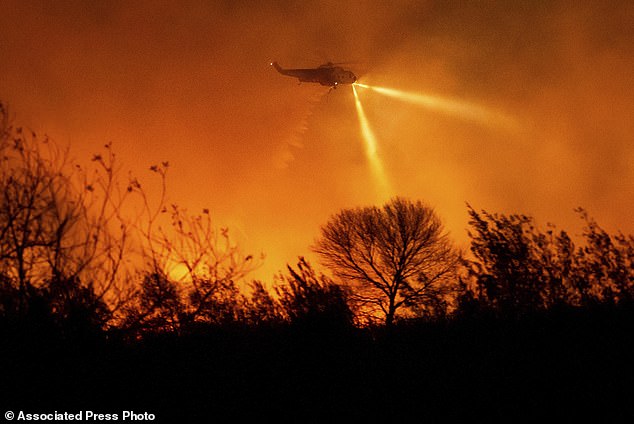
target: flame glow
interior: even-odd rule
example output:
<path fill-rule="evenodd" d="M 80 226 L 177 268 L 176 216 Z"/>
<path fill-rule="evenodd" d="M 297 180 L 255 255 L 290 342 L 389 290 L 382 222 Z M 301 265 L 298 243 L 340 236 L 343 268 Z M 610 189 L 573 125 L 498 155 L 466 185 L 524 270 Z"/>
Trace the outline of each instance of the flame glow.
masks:
<path fill-rule="evenodd" d="M 191 282 L 191 275 L 190 271 L 187 266 L 182 263 L 177 262 L 173 261 L 169 261 L 166 267 L 166 273 L 172 281 L 183 282 Z"/>
<path fill-rule="evenodd" d="M 384 197 L 388 197 L 391 191 L 389 182 L 385 173 L 383 165 L 378 154 L 376 137 L 370 126 L 354 84 L 352 86 L 354 95 L 356 108 L 362 137 L 365 143 L 367 157 L 374 176 L 377 181 L 377 183 L 380 193 Z"/>
<path fill-rule="evenodd" d="M 499 112 L 495 111 L 470 103 L 424 94 L 413 93 L 395 89 L 357 83 L 353 85 L 371 90 L 380 94 L 406 102 L 415 105 L 442 112 L 446 114 L 455 116 L 490 126 L 500 126 L 509 130 L 517 127 L 515 120 Z"/>

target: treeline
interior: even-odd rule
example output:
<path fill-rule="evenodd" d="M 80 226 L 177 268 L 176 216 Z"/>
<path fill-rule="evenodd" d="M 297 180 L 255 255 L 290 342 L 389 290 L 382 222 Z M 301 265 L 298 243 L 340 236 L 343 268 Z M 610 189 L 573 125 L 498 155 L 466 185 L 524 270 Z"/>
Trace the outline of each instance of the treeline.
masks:
<path fill-rule="evenodd" d="M 304 325 L 366 327 L 414 320 L 433 321 L 480 316 L 515 317 L 563 308 L 588 308 L 600 305 L 631 305 L 634 293 L 634 237 L 622 234 L 610 235 L 582 210 L 577 211 L 586 226 L 577 244 L 566 232 L 549 225 L 543 232 L 529 216 L 494 214 L 468 207 L 470 218 L 470 252 L 460 252 L 454 247 L 432 207 L 397 197 L 382 206 L 344 210 L 330 217 L 313 249 L 336 278 L 319 273 L 303 258 L 278 276 L 272 289 L 261 281 L 248 281 L 248 274 L 261 259 L 244 253 L 229 237 L 228 229 L 215 227 L 207 209 L 197 216 L 165 201 L 167 162 L 149 168 L 158 178 L 161 198 L 153 205 L 137 177 L 122 182 L 115 155 L 108 144 L 103 154 L 94 154 L 90 170 L 72 163 L 67 152 L 48 139 L 11 124 L 7 111 L 0 107 L 1 192 L 0 217 L 0 314 L 3 323 L 43 322 L 67 336 L 89 332 L 110 332 L 134 339 L 150 334 L 185 333 L 209 326 Z M 180 269 L 180 276 L 175 278 L 174 268 Z"/>
<path fill-rule="evenodd" d="M 11 125 L 7 111 L 0 105 L 0 357 L 4 400 L 9 408 L 41 412 L 78 408 L 106 413 L 132 409 L 154 413 L 160 422 L 203 422 L 249 418 L 307 422 L 376 420 L 404 417 L 436 421 L 470 421 L 474 418 L 502 422 L 586 419 L 592 413 L 608 422 L 634 418 L 628 390 L 634 380 L 634 305 L 634 237 L 606 232 L 583 210 L 578 211 L 585 228 L 577 239 L 551 225 L 542 231 L 529 216 L 494 214 L 468 207 L 470 251 L 457 250 L 433 209 L 421 202 L 396 197 L 383 205 L 346 209 L 330 216 L 312 249 L 333 277 L 322 274 L 301 257 L 270 284 L 249 280 L 249 274 L 264 258 L 243 252 L 225 228 L 216 228 L 207 209 L 196 215 L 166 201 L 167 162 L 149 167 L 159 190 L 150 190 L 135 176 L 124 178 L 110 144 L 85 167 L 73 163 L 67 150 L 29 130 Z"/>

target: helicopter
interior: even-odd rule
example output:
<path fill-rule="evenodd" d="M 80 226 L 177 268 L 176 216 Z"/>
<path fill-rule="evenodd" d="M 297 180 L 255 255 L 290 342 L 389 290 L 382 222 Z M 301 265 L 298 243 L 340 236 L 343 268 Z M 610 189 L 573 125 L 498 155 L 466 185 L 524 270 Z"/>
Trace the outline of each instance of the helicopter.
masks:
<path fill-rule="evenodd" d="M 339 84 L 353 84 L 357 79 L 354 73 L 343 68 L 331 62 L 326 63 L 316 68 L 298 69 L 284 69 L 276 62 L 271 62 L 271 65 L 280 73 L 284 75 L 296 78 L 301 82 L 305 82 L 318 83 L 324 86 L 329 86 L 336 89 Z"/>

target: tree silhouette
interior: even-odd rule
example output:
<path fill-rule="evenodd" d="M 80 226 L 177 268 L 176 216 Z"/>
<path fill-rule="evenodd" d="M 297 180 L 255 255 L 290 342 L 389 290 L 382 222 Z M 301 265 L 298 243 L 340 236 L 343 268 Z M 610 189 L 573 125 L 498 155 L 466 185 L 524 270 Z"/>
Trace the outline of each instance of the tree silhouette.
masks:
<path fill-rule="evenodd" d="M 314 247 L 326 266 L 330 267 L 335 274 L 350 286 L 353 300 L 360 308 L 360 313 L 369 317 L 382 313 L 386 325 L 391 325 L 400 311 L 418 315 L 430 315 L 444 313 L 455 286 L 455 273 L 459 258 L 433 209 L 419 201 L 414 203 L 401 198 L 395 198 L 381 207 L 368 207 L 344 210 L 333 216 L 321 230 L 321 235 Z"/>
<path fill-rule="evenodd" d="M 67 150 L 61 149 L 46 137 L 40 139 L 34 132 L 10 125 L 6 109 L 0 104 L 0 263 L 0 272 L 6 280 L 3 290 L 10 290 L 7 286 L 12 286 L 17 294 L 16 314 L 23 315 L 28 313 L 30 303 L 37 298 L 47 297 L 49 309 L 59 317 L 77 316 L 77 312 L 80 305 L 100 317 L 102 324 L 109 320 L 121 297 L 122 289 L 117 278 L 126 245 L 127 228 L 120 219 L 119 209 L 124 197 L 116 196 L 115 177 L 115 156 L 106 144 L 107 155 L 94 155 L 95 168 L 91 174 L 69 159 Z M 112 307 L 109 311 L 104 305 L 109 301 Z"/>

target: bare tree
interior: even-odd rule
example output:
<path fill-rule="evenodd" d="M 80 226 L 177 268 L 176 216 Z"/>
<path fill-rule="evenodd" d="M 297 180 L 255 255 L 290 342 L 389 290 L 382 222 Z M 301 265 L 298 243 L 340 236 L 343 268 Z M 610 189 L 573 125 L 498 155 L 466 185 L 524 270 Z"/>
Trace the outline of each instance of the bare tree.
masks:
<path fill-rule="evenodd" d="M 124 327 L 136 331 L 163 331 L 167 329 L 179 331 L 193 324 L 218 324 L 252 319 L 246 305 L 256 301 L 258 297 L 262 300 L 263 286 L 256 284 L 252 287 L 255 297 L 249 298 L 244 294 L 241 286 L 247 274 L 257 267 L 264 256 L 257 258 L 250 254 L 244 254 L 238 243 L 231 239 L 228 228 L 216 228 L 208 208 L 203 209 L 201 214 L 193 214 L 175 204 L 166 207 L 166 175 L 170 164 L 163 162 L 150 167 L 151 171 L 159 175 L 162 183 L 158 203 L 151 202 L 148 195 L 136 178 L 131 178 L 128 190 L 139 195 L 142 203 L 136 225 L 140 254 L 147 267 L 141 272 L 142 282 L 134 297 L 125 308 Z"/>
<path fill-rule="evenodd" d="M 154 257 L 160 257 L 165 268 L 169 268 L 170 262 L 185 269 L 185 273 L 180 279 L 180 284 L 185 290 L 188 302 L 187 314 L 192 321 L 217 322 L 237 319 L 240 312 L 239 303 L 243 300 L 237 283 L 258 265 L 257 260 L 252 255 L 243 253 L 238 244 L 231 240 L 228 228 L 215 228 L 210 213 L 206 208 L 200 215 L 191 215 L 184 209 L 172 204 L 170 210 L 171 226 L 167 228 L 159 226 L 153 236 Z"/>
<path fill-rule="evenodd" d="M 106 144 L 107 155 L 94 155 L 95 167 L 91 173 L 70 161 L 67 149 L 62 149 L 46 137 L 40 138 L 32 131 L 10 125 L 7 110 L 0 104 L 0 272 L 8 285 L 17 289 L 17 313 L 22 314 L 28 310 L 29 298 L 38 295 L 47 297 L 51 308 L 64 316 L 64 310 L 74 302 L 80 302 L 82 307 L 104 310 L 105 303 L 120 298 L 114 292 L 120 292 L 116 281 L 124 250 L 127 230 L 119 214 L 123 197 L 117 196 L 115 184 L 115 156 Z"/>
<path fill-rule="evenodd" d="M 351 288 L 353 301 L 360 307 L 361 313 L 371 316 L 383 315 L 386 325 L 391 325 L 399 312 L 419 315 L 443 313 L 456 282 L 455 273 L 459 256 L 443 229 L 441 222 L 432 209 L 419 201 L 414 203 L 401 198 L 395 198 L 381 207 L 368 207 L 344 210 L 333 216 L 321 229 L 321 235 L 313 249 L 328 267 Z"/>

